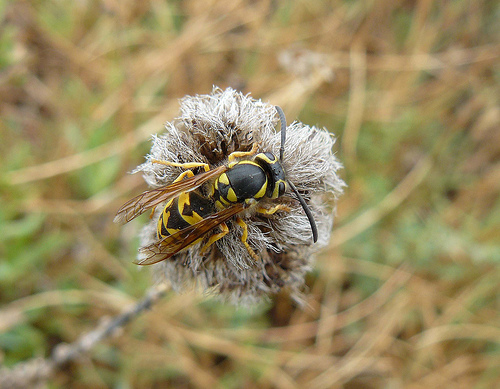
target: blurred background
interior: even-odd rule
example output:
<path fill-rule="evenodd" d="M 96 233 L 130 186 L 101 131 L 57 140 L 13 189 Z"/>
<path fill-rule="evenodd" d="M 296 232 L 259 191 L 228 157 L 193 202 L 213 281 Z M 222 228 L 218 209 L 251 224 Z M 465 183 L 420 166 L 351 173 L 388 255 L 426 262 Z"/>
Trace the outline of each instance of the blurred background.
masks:
<path fill-rule="evenodd" d="M 141 298 L 152 283 L 149 271 L 132 264 L 138 244 L 136 235 L 146 219 L 141 218 L 123 227 L 111 223 L 116 210 L 125 201 L 147 188 L 140 176 L 126 174 L 143 161 L 149 149 L 151 134 L 162 132 L 162 124 L 178 115 L 179 99 L 188 94 L 208 94 L 214 86 L 230 86 L 283 108 L 288 119 L 327 128 L 338 137 L 336 154 L 346 167 L 341 173 L 348 186 L 338 205 L 338 215 L 329 248 L 322 252 L 307 279 L 307 308 L 297 307 L 284 292 L 252 308 L 231 306 L 194 293 L 170 294 L 112 338 L 51 376 L 47 387 L 102 388 L 439 388 L 493 388 L 500 384 L 500 200 L 499 8 L 496 1 L 280 1 L 276 0 L 166 1 L 2 1 L 0 44 L 0 363 L 7 367 L 34 357 L 47 357 L 60 342 L 71 342 Z"/>

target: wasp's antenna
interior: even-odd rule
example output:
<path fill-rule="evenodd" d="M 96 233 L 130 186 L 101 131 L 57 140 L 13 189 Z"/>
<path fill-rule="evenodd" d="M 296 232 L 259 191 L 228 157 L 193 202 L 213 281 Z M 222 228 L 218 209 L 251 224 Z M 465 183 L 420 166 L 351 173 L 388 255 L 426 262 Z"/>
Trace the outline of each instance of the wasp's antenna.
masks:
<path fill-rule="evenodd" d="M 313 240 L 314 244 L 317 241 L 318 235 L 317 227 L 312 214 L 304 199 L 303 198 L 299 193 L 294 185 L 289 181 L 287 181 L 288 184 L 297 197 L 310 223 L 313 236 Z"/>
<path fill-rule="evenodd" d="M 316 243 L 318 236 L 317 228 L 312 214 L 310 210 L 305 201 L 297 190 L 295 186 L 289 181 L 287 181 L 288 185 L 289 185 L 299 201 L 310 223 L 313 236 L 313 242 Z M 275 106 L 275 108 L 278 113 L 280 119 L 281 125 L 281 135 L 280 158 L 281 163 L 283 159 L 286 137 L 286 119 L 285 115 L 283 111 L 279 106 Z"/>
<path fill-rule="evenodd" d="M 280 162 L 284 161 L 283 160 L 284 151 L 286 136 L 286 119 L 285 115 L 283 111 L 279 106 L 275 106 L 279 116 L 281 124 L 281 136 L 280 157 Z"/>

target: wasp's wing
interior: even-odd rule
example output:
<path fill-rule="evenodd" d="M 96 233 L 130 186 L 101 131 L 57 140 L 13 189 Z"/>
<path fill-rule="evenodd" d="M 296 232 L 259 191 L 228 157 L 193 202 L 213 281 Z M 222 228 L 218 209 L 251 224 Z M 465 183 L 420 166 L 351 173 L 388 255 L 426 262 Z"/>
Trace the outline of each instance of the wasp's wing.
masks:
<path fill-rule="evenodd" d="M 148 257 L 134 262 L 139 265 L 150 265 L 164 260 L 169 258 L 190 245 L 217 226 L 226 221 L 233 216 L 240 212 L 245 208 L 245 204 L 239 203 L 207 217 L 204 219 L 190 226 L 164 238 L 148 246 L 140 248 L 139 251 Z"/>
<path fill-rule="evenodd" d="M 145 211 L 173 198 L 179 196 L 181 193 L 190 191 L 197 188 L 207 181 L 218 176 L 228 169 L 224 166 L 220 166 L 207 172 L 201 173 L 194 176 L 157 189 L 147 191 L 125 203 L 118 211 L 113 221 L 116 223 L 123 224 L 128 222 L 145 212 Z"/>

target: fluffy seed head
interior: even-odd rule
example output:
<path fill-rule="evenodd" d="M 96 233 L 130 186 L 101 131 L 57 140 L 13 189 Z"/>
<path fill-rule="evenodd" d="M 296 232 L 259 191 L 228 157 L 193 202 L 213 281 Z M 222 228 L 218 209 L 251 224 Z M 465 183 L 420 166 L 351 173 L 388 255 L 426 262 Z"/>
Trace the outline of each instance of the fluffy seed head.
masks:
<path fill-rule="evenodd" d="M 264 199 L 259 202 L 259 206 L 268 207 L 284 203 L 291 211 L 279 211 L 272 215 L 262 215 L 252 207 L 239 216 L 248 224 L 248 243 L 261 259 L 257 262 L 251 257 L 241 240 L 242 230 L 234 221 L 227 222 L 230 232 L 211 246 L 207 252 L 200 254 L 201 243 L 190 247 L 168 259 L 152 266 L 155 274 L 160 278 L 166 278 L 178 292 L 194 285 L 206 292 L 212 292 L 231 302 L 247 304 L 253 303 L 284 288 L 288 290 L 294 298 L 299 298 L 305 274 L 310 268 L 315 253 L 329 242 L 333 221 L 336 200 L 345 184 L 337 175 L 341 165 L 332 152 L 334 138 L 327 130 L 309 126 L 299 122 L 288 125 L 284 156 L 282 164 L 289 181 L 293 182 L 308 204 L 318 227 L 319 238 L 317 243 L 312 243 L 310 224 L 300 204 L 289 189 L 285 195 L 276 199 Z M 235 151 L 249 151 L 254 143 L 258 143 L 258 152 L 270 152 L 279 157 L 281 136 L 276 128 L 280 126 L 275 106 L 251 98 L 230 88 L 223 90 L 215 87 L 210 95 L 187 96 L 181 100 L 181 116 L 165 125 L 165 133 L 153 137 L 153 145 L 145 163 L 138 167 L 134 172 L 142 172 L 149 186 L 156 188 L 169 184 L 183 172 L 182 168 L 167 166 L 152 162 L 152 160 L 164 160 L 177 163 L 198 162 L 208 163 L 211 168 L 227 163 L 227 156 Z M 141 247 L 157 241 L 157 221 L 162 210 L 160 205 L 152 219 L 141 231 Z M 206 194 L 206 189 L 200 188 L 201 192 Z"/>

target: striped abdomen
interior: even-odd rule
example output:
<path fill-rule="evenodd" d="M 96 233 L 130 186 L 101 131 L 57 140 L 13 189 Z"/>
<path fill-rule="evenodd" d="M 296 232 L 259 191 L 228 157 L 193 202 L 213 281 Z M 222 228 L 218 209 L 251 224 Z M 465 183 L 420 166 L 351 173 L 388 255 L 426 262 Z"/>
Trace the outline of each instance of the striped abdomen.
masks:
<path fill-rule="evenodd" d="M 200 221 L 210 215 L 216 212 L 214 207 L 211 201 L 197 193 L 192 191 L 192 192 L 183 193 L 179 196 L 169 201 L 166 205 L 159 219 L 157 231 L 158 239 L 171 235 Z"/>

